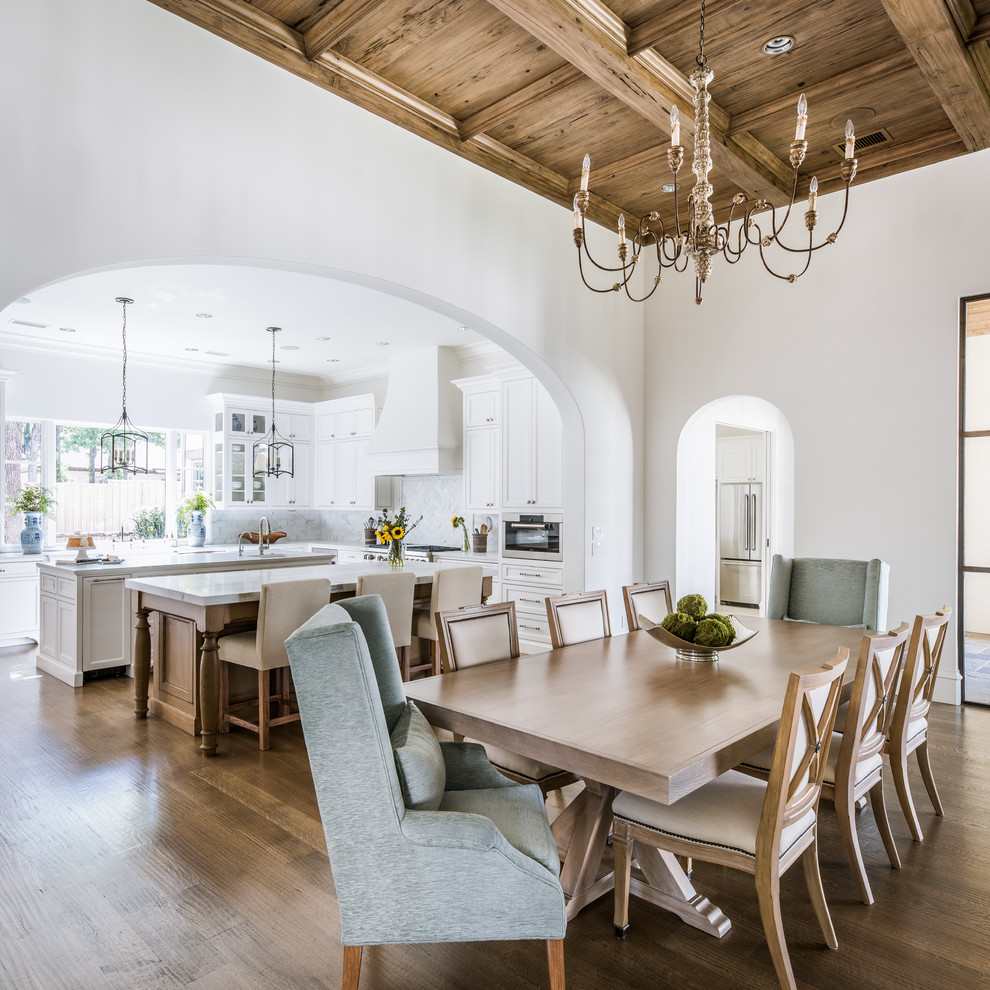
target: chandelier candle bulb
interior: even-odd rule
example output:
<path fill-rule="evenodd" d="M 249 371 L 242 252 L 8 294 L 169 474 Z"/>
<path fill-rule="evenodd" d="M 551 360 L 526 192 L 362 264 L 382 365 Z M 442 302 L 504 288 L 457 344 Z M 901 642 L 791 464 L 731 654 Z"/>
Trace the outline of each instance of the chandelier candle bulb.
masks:
<path fill-rule="evenodd" d="M 853 121 L 848 118 L 845 128 L 845 159 L 851 159 L 855 157 L 855 135 Z"/>
<path fill-rule="evenodd" d="M 818 183 L 817 176 L 813 176 L 809 187 L 808 210 L 811 211 L 815 210 L 818 191 Z"/>
<path fill-rule="evenodd" d="M 575 230 L 581 227 L 581 212 L 578 201 L 578 196 L 575 194 L 573 202 L 573 221 Z"/>
<path fill-rule="evenodd" d="M 679 112 L 676 105 L 672 105 L 670 113 L 671 141 L 671 145 L 675 147 L 680 146 L 680 133 Z"/>
<path fill-rule="evenodd" d="M 582 192 L 587 192 L 589 187 L 590 167 L 590 155 L 586 154 L 584 157 L 582 165 L 581 180 L 580 188 Z"/>
<path fill-rule="evenodd" d="M 803 141 L 805 138 L 805 133 L 807 122 L 808 106 L 805 94 L 801 92 L 797 105 L 797 121 L 795 133 L 795 141 Z"/>

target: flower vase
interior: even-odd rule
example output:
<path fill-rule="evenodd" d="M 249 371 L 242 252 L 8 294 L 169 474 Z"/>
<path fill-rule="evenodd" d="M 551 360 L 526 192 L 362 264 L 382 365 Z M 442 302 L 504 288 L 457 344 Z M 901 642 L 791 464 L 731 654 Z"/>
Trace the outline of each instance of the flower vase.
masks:
<path fill-rule="evenodd" d="M 25 511 L 24 516 L 25 525 L 20 535 L 22 553 L 29 554 L 41 554 L 43 535 L 42 521 L 43 513 L 39 511 Z"/>
<path fill-rule="evenodd" d="M 202 511 L 190 510 L 190 522 L 187 527 L 188 546 L 198 547 L 205 546 L 206 529 Z"/>
<path fill-rule="evenodd" d="M 403 567 L 405 562 L 404 553 L 404 546 L 402 541 L 398 539 L 394 539 L 389 542 L 389 553 L 388 560 L 390 565 L 394 567 Z"/>
<path fill-rule="evenodd" d="M 463 538 L 463 552 L 467 553 L 471 552 L 471 546 L 469 540 L 468 532 L 466 526 L 462 524 Z"/>

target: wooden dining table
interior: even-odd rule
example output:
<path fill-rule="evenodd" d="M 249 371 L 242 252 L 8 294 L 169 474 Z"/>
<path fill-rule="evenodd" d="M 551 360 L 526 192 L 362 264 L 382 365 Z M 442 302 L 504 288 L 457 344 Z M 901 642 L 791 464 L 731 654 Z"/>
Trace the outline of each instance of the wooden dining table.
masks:
<path fill-rule="evenodd" d="M 853 676 L 863 629 L 748 617 L 744 623 L 758 635 L 712 662 L 682 660 L 643 629 L 510 660 L 468 668 L 406 684 L 407 694 L 434 725 L 582 775 L 586 786 L 552 825 L 559 844 L 566 847 L 560 875 L 569 918 L 614 887 L 613 875 L 602 868 L 615 796 L 622 789 L 669 805 L 773 743 L 789 674 L 819 666 L 842 648 L 848 649 L 847 690 Z M 720 909 L 696 891 L 675 855 L 637 845 L 635 854 L 642 876 L 633 880 L 631 892 L 675 913 L 694 926 L 721 938 L 731 925 Z"/>

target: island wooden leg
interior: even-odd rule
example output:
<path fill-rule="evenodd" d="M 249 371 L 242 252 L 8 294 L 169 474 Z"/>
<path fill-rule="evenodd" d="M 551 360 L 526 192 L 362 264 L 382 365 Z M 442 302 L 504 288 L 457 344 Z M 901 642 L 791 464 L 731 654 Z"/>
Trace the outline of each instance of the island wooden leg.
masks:
<path fill-rule="evenodd" d="M 134 716 L 139 719 L 146 718 L 148 713 L 148 699 L 151 661 L 151 643 L 148 617 L 150 609 L 139 607 L 135 610 L 136 614 L 134 641 L 133 669 L 134 689 Z"/>
<path fill-rule="evenodd" d="M 203 642 L 200 665 L 200 697 L 201 749 L 205 756 L 216 756 L 218 740 L 219 710 L 219 661 L 217 643 L 219 631 L 207 630 L 203 632 Z"/>

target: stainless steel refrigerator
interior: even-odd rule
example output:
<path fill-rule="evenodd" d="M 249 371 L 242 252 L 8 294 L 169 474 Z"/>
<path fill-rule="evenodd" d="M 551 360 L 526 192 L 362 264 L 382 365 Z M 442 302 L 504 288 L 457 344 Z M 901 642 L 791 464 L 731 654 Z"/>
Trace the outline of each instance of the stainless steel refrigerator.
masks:
<path fill-rule="evenodd" d="M 764 513 L 762 484 L 730 483 L 718 486 L 718 529 L 720 562 L 719 571 L 719 600 L 721 604 L 759 606 L 762 592 L 762 571 L 764 551 Z"/>

